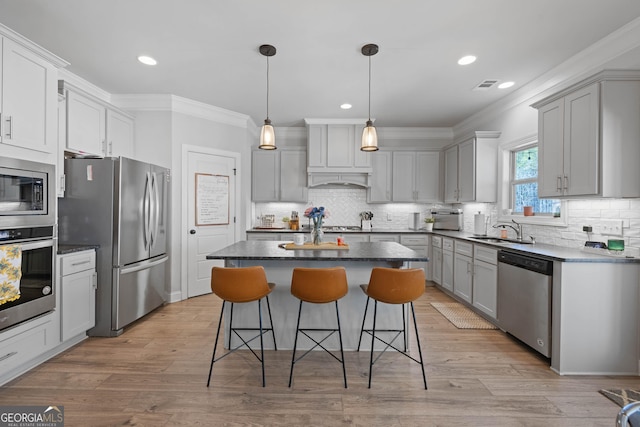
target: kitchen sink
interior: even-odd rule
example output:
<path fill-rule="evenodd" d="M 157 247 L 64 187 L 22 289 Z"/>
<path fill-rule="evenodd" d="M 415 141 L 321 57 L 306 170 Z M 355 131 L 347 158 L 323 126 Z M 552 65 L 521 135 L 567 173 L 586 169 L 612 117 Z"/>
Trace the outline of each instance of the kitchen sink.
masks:
<path fill-rule="evenodd" d="M 507 239 L 499 238 L 488 236 L 471 236 L 472 239 L 475 239 L 490 243 L 506 244 L 509 243 L 526 244 L 530 244 L 534 243 L 532 241 L 522 240 L 522 241 L 515 239 Z"/>

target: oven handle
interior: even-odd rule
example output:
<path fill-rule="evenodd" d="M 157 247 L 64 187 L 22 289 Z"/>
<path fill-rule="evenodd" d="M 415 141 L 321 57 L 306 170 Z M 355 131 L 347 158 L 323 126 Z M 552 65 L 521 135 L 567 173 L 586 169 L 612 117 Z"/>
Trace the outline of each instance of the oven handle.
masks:
<path fill-rule="evenodd" d="M 24 251 L 42 248 L 49 247 L 53 247 L 54 243 L 54 239 L 49 239 L 45 240 L 42 240 L 26 242 L 17 242 L 15 243 L 21 246 L 21 250 Z"/>

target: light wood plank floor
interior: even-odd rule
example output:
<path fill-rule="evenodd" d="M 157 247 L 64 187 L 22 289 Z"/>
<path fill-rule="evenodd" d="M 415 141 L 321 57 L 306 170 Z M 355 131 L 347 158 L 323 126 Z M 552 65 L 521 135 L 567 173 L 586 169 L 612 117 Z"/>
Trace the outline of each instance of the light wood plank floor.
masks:
<path fill-rule="evenodd" d="M 266 355 L 267 388 L 261 388 L 259 363 L 247 351 L 237 352 L 215 365 L 211 388 L 206 388 L 206 380 L 221 301 L 212 294 L 165 306 L 129 327 L 122 336 L 115 338 L 91 338 L 0 388 L 0 404 L 64 405 L 66 426 L 129 425 L 170 426 L 268 425 L 319 426 L 612 426 L 619 407 L 597 392 L 602 388 L 638 387 L 639 377 L 561 377 L 551 371 L 545 361 L 499 330 L 458 330 L 430 306 L 431 301 L 450 301 L 449 297 L 430 286 L 426 293 L 416 304 L 423 350 L 426 357 L 429 390 L 424 390 L 418 365 L 397 353 L 386 353 L 375 366 L 372 389 L 367 389 L 368 359 L 366 351 L 346 353 L 349 388 L 344 390 L 340 365 L 328 356 L 316 351 L 297 365 L 292 389 L 287 387 L 291 351 L 269 351 Z"/>

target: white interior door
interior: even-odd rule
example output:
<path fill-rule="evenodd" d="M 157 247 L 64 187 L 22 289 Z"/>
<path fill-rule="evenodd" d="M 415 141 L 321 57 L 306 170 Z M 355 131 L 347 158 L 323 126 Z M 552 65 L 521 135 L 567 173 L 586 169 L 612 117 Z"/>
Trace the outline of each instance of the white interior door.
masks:
<path fill-rule="evenodd" d="M 210 283 L 210 276 L 212 265 L 223 265 L 223 261 L 217 260 L 207 260 L 206 255 L 230 245 L 235 242 L 236 192 L 236 158 L 231 156 L 216 155 L 193 151 L 188 151 L 187 156 L 188 167 L 187 204 L 187 230 L 188 250 L 187 263 L 188 289 L 187 296 L 192 297 L 211 292 Z"/>

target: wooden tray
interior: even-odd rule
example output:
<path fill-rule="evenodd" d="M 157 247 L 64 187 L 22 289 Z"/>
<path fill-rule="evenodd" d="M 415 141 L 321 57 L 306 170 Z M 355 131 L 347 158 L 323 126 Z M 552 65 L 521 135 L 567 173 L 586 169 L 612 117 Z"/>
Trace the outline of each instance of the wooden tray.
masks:
<path fill-rule="evenodd" d="M 340 245 L 340 246 L 335 242 L 324 242 L 318 245 L 310 243 L 306 243 L 302 245 L 296 245 L 293 243 L 280 244 L 279 247 L 289 250 L 348 250 L 349 248 L 348 244 Z"/>

